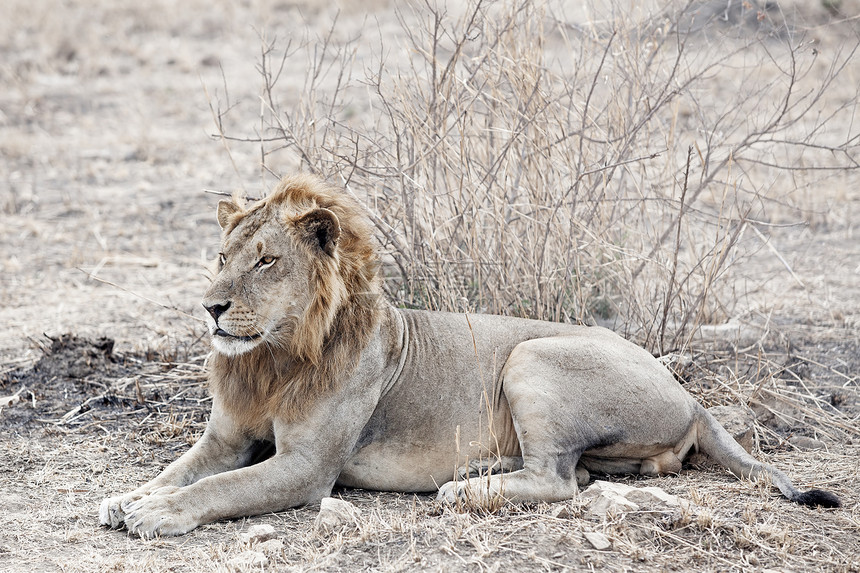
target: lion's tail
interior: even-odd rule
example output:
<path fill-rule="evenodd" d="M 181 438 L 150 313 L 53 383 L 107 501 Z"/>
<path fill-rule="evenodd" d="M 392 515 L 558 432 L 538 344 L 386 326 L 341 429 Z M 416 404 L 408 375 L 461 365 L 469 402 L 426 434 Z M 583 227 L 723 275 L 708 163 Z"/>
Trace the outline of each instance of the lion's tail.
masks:
<path fill-rule="evenodd" d="M 743 449 L 709 412 L 700 406 L 699 419 L 697 431 L 699 448 L 714 460 L 727 468 L 738 477 L 751 479 L 763 473 L 769 474 L 772 482 L 786 498 L 797 503 L 811 506 L 838 507 L 842 504 L 838 497 L 832 493 L 818 489 L 811 489 L 802 493 L 794 487 L 787 475 L 772 466 L 759 462 Z"/>

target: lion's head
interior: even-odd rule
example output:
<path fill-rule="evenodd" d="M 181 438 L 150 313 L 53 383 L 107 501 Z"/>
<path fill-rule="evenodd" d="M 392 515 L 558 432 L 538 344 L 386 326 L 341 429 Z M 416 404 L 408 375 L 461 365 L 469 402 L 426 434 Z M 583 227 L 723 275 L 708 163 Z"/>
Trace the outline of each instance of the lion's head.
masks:
<path fill-rule="evenodd" d="M 377 262 L 365 217 L 359 205 L 343 192 L 328 187 L 319 180 L 309 176 L 286 177 L 268 197 L 247 207 L 233 201 L 220 201 L 216 216 L 223 232 L 217 273 L 203 300 L 215 352 L 234 358 L 262 348 L 267 353 L 287 352 L 293 360 L 319 363 L 329 338 L 352 335 L 350 319 L 356 316 L 356 307 L 373 306 L 378 289 L 376 274 Z"/>

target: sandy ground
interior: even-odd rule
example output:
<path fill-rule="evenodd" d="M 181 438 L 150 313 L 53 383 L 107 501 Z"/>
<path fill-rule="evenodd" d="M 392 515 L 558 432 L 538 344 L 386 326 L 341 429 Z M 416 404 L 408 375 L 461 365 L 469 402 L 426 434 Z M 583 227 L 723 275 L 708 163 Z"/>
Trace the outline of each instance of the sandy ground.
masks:
<path fill-rule="evenodd" d="M 859 570 L 857 389 L 860 355 L 860 182 L 856 172 L 805 201 L 809 223 L 774 231 L 771 248 L 762 248 L 744 273 L 757 286 L 742 318 L 805 364 L 807 377 L 844 404 L 849 427 L 833 441 L 819 433 L 829 450 L 798 455 L 793 448 L 772 449 L 773 460 L 794 472 L 800 482 L 834 488 L 847 503 L 840 511 L 817 515 L 782 503 L 727 476 L 692 474 L 652 481 L 678 494 L 701 491 L 713 519 L 663 527 L 670 535 L 655 534 L 653 522 L 590 522 L 571 501 L 565 518 L 554 517 L 557 507 L 514 508 L 499 516 L 461 515 L 437 508 L 429 498 L 345 492 L 365 515 L 358 529 L 326 538 L 311 532 L 314 508 L 208 526 L 180 540 L 141 541 L 97 527 L 97 504 L 103 496 L 131 488 L 176 457 L 201 432 L 207 406 L 200 365 L 207 350 L 198 300 L 207 283 L 205 268 L 217 251 L 216 197 L 203 190 L 261 189 L 257 149 L 233 145 L 231 160 L 216 137 L 210 105 L 238 104 L 233 117 L 252 127 L 259 112 L 258 29 L 284 39 L 326 33 L 338 9 L 309 0 L 294 2 L 112 2 L 90 3 L 12 0 L 3 4 L 0 33 L 0 396 L 18 392 L 23 400 L 0 411 L 4 458 L 0 511 L 0 569 L 7 571 L 206 571 L 247 567 L 230 563 L 243 549 L 237 535 L 251 523 L 273 523 L 288 549 L 270 556 L 270 569 L 505 569 L 649 570 L 653 567 L 705 570 L 773 568 Z M 87 370 L 73 380 L 29 369 L 63 332 L 117 341 L 107 371 Z M 378 0 L 365 4 L 345 2 L 338 16 L 338 38 L 372 25 L 388 35 L 394 28 L 393 4 Z M 599 528 L 616 536 L 616 552 L 594 552 L 582 539 L 582 531 Z M 647 556 L 664 549 L 676 556 L 657 563 Z M 745 505 L 760 515 L 740 519 Z M 89 412 L 74 409 L 94 396 Z M 694 545 L 707 537 L 711 546 L 697 550 Z M 734 501 L 718 498 L 719 492 L 732 492 Z M 283 102 L 299 95 L 285 90 Z M 821 466 L 833 468 L 820 480 Z"/>

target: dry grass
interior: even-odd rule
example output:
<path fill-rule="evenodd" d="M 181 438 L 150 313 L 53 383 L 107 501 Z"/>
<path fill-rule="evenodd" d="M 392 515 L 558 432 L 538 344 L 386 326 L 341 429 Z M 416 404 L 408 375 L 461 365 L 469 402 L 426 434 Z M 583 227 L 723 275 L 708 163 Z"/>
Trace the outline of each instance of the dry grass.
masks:
<path fill-rule="evenodd" d="M 181 454 L 202 433 L 208 400 L 200 383 L 205 372 L 200 362 L 161 362 L 120 355 L 108 360 L 96 356 L 89 364 L 91 371 L 79 379 L 59 378 L 53 373 L 78 365 L 78 356 L 92 354 L 84 340 L 55 346 L 35 371 L 16 372 L 13 379 L 40 389 L 31 409 L 18 407 L 5 415 L 29 417 L 31 429 L 42 428 L 36 441 L 16 436 L 5 441 L 4 473 L 14 476 L 2 500 L 8 509 L 2 519 L 3 531 L 23 533 L 25 543 L 4 534 L 0 561 L 15 570 L 46 568 L 61 562 L 68 571 L 255 570 L 235 563 L 248 550 L 239 537 L 250 524 L 270 523 L 284 547 L 262 550 L 269 561 L 268 569 L 333 570 L 360 568 L 383 571 L 411 569 L 437 570 L 470 567 L 492 570 L 514 567 L 556 570 L 601 568 L 612 571 L 648 571 L 661 568 L 708 570 L 751 570 L 760 568 L 835 571 L 856 571 L 857 550 L 851 548 L 858 531 L 857 423 L 823 406 L 819 412 L 813 395 L 798 398 L 785 369 L 769 358 L 735 355 L 730 377 L 723 374 L 727 355 L 697 361 L 681 374 L 703 403 L 744 402 L 764 391 L 784 397 L 800 418 L 788 420 L 791 426 L 812 433 L 830 445 L 829 451 L 797 452 L 784 440 L 785 429 L 771 423 L 760 423 L 762 455 L 789 472 L 799 484 L 836 490 L 846 504 L 840 511 L 822 511 L 796 506 L 778 497 L 765 480 L 755 484 L 739 481 L 720 468 L 706 467 L 706 471 L 685 470 L 680 476 L 649 479 L 613 478 L 641 485 L 655 485 L 695 503 L 691 509 L 645 507 L 639 512 L 593 516 L 577 499 L 555 504 L 487 505 L 475 498 L 455 507 L 440 506 L 432 497 L 346 490 L 337 493 L 361 510 L 355 524 L 326 535 L 313 530 L 317 507 L 204 526 L 185 538 L 145 541 L 97 528 L 94 512 L 100 495 L 132 488 Z M 595 551 L 583 536 L 592 531 L 604 534 L 613 544 L 610 551 Z M 71 400 L 88 407 L 67 408 Z M 34 514 L 24 510 L 35 505 L 41 509 Z"/>
<path fill-rule="evenodd" d="M 647 16 L 615 4 L 610 18 L 577 26 L 553 3 L 514 2 L 501 5 L 475 1 L 459 12 L 424 4 L 397 12 L 406 48 L 367 36 L 336 44 L 336 22 L 327 36 L 297 46 L 263 38 L 261 64 L 263 106 L 256 136 L 226 138 L 259 146 L 262 176 L 286 167 L 313 171 L 343 184 L 369 207 L 386 252 L 389 295 L 404 306 L 499 313 L 577 322 L 607 321 L 658 352 L 688 348 L 701 324 L 720 324 L 737 313 L 736 265 L 765 243 L 792 274 L 789 263 L 769 244 L 768 234 L 785 221 L 803 221 L 796 207 L 786 203 L 785 180 L 798 194 L 856 170 L 859 140 L 852 119 L 860 99 L 849 68 L 857 41 L 831 50 L 824 70 L 812 33 L 785 21 L 783 13 L 740 3 L 723 13 L 699 2 L 669 3 Z M 293 59 L 307 60 L 307 76 L 297 105 L 280 104 L 280 71 Z M 369 40 L 380 46 L 357 64 L 358 45 Z M 228 112 L 216 112 L 220 138 L 230 133 Z M 842 85 L 837 106 L 827 95 Z"/>
<path fill-rule="evenodd" d="M 835 488 L 850 504 L 845 510 L 825 512 L 794 506 L 774 497 L 769 487 L 751 487 L 722 472 L 685 472 L 680 476 L 646 481 L 698 503 L 694 511 L 657 509 L 598 518 L 587 513 L 577 501 L 552 504 L 506 506 L 495 513 L 460 513 L 438 506 L 433 498 L 346 490 L 341 495 L 361 510 L 357 524 L 324 536 L 312 530 L 316 507 L 204 526 L 185 538 L 148 541 L 98 529 L 91 509 L 95 498 L 107 490 L 133 487 L 142 475 L 151 474 L 176 454 L 170 446 L 185 445 L 182 439 L 155 446 L 120 434 L 89 436 L 71 430 L 61 441 L 9 442 L 21 452 L 13 467 L 25 477 L 5 493 L 4 531 L 24 533 L 16 541 L 6 532 L 0 561 L 6 570 L 54 569 L 60 566 L 67 571 L 228 571 L 261 569 L 231 564 L 248 549 L 238 537 L 251 524 L 267 523 L 273 525 L 284 548 L 266 554 L 270 564 L 264 570 L 372 570 L 377 571 L 477 569 L 579 570 L 650 571 L 663 568 L 704 571 L 778 569 L 856 572 L 857 492 L 846 491 L 845 484 L 857 483 L 856 449 L 841 457 L 832 454 L 780 455 L 773 460 L 799 478 L 815 476 L 824 468 L 832 482 L 815 484 Z M 591 530 L 605 534 L 613 544 L 610 551 L 594 551 L 582 535 Z M 36 515 L 19 511 L 37 495 L 49 501 Z"/>
<path fill-rule="evenodd" d="M 35 373 L 18 357 L 2 356 L 0 396 L 18 393 L 20 400 L 0 411 L 2 492 L 0 499 L 0 569 L 12 571 L 223 571 L 260 569 L 230 563 L 248 548 L 238 538 L 249 524 L 271 523 L 285 547 L 268 555 L 268 570 L 694 570 L 858 571 L 858 338 L 856 313 L 828 302 L 806 330 L 785 323 L 798 318 L 778 303 L 813 306 L 820 292 L 778 240 L 804 226 L 812 233 L 836 229 L 851 238 L 850 197 L 857 185 L 857 96 L 856 19 L 833 25 L 745 2 L 645 3 L 638 9 L 617 1 L 588 6 L 588 15 L 565 13 L 558 4 L 510 2 L 451 7 L 447 13 L 425 4 L 379 12 L 379 33 L 370 18 L 361 36 L 337 22 L 286 47 L 269 27 L 259 62 L 262 98 L 243 108 L 225 96 L 242 90 L 228 80 L 224 91 L 207 82 L 217 126 L 215 137 L 230 148 L 239 184 L 252 189 L 245 167 L 259 158 L 261 189 L 278 173 L 301 167 L 341 182 L 368 206 L 385 251 L 388 294 L 401 305 L 525 315 L 557 320 L 609 322 L 657 352 L 677 350 L 692 359 L 681 378 L 704 404 L 748 404 L 758 412 L 758 455 L 786 470 L 800 486 L 833 489 L 846 504 L 838 511 L 809 510 L 778 499 L 767 483 L 740 482 L 717 468 L 633 483 L 658 486 L 697 503 L 696 511 L 653 510 L 596 518 L 575 501 L 549 505 L 442 508 L 431 497 L 348 491 L 340 494 L 362 510 L 357 525 L 326 536 L 313 532 L 314 507 L 206 526 L 183 538 L 145 541 L 97 527 L 96 508 L 102 496 L 132 489 L 174 460 L 203 430 L 207 408 L 198 328 L 159 328 L 147 310 L 116 314 L 117 332 L 137 321 L 152 329 L 151 342 L 80 378 Z M 189 270 L 165 264 L 179 244 L 197 276 L 202 222 L 211 219 L 210 208 L 188 200 L 184 234 L 175 211 L 158 211 L 164 196 L 138 183 L 142 173 L 161 172 L 173 199 L 175 176 L 193 172 L 170 155 L 198 147 L 197 139 L 170 139 L 156 133 L 132 142 L 134 155 L 144 157 L 140 171 L 98 159 L 88 163 L 84 181 L 56 183 L 83 160 L 38 140 L 46 154 L 26 179 L 27 148 L 17 135 L 2 141 L 10 188 L 31 190 L 3 194 L 0 212 L 14 224 L 29 213 L 45 213 L 56 232 L 15 236 L 14 248 L 69 242 L 74 265 L 102 272 L 119 267 L 144 276 L 135 291 L 148 294 L 155 274 L 176 276 L 175 306 L 190 312 Z M 167 69 L 160 50 L 133 52 L 138 30 L 170 27 L 158 12 L 118 1 L 110 7 L 123 26 L 79 12 L 72 25 L 49 18 L 52 11 L 20 6 L 51 41 L 28 43 L 55 59 L 36 71 L 99 78 L 99 74 L 142 65 Z M 94 206 L 83 219 L 65 215 L 85 187 L 106 185 L 140 190 L 143 202 L 109 223 Z M 22 125 L 59 106 L 18 63 L 0 69 L 0 77 L 35 93 Z M 165 217 L 150 223 L 175 234 L 134 244 L 118 239 L 153 211 Z M 187 17 L 186 24 L 206 43 L 230 26 L 206 6 L 207 18 Z M 76 45 L 77 28 L 113 31 L 116 50 Z M 99 129 L 118 133 L 133 125 L 126 92 L 113 102 L 118 120 Z M 72 290 L 57 289 L 54 299 L 27 294 L 60 315 Z M 594 530 L 611 539 L 611 551 L 594 551 L 582 536 Z M 231 175 L 196 154 L 187 162 L 208 164 L 209 187 Z M 791 439 L 798 434 L 819 439 L 827 449 L 801 452 Z M 45 178 L 63 190 L 60 200 L 38 202 Z M 4 263 L 6 273 L 40 260 L 34 256 Z M 107 313 L 104 291 L 88 291 L 75 283 Z M 847 287 L 825 297 L 856 296 L 851 274 Z M 20 120 L 6 105 L 0 128 Z M 172 93 L 165 106 L 194 107 Z M 798 291 L 773 290 L 774 277 Z M 15 31 L 12 20 L 0 24 L 9 39 Z M 14 292 L 5 305 L 24 305 Z M 79 226 L 99 244 L 80 239 Z M 829 3 L 850 11 L 852 2 Z"/>

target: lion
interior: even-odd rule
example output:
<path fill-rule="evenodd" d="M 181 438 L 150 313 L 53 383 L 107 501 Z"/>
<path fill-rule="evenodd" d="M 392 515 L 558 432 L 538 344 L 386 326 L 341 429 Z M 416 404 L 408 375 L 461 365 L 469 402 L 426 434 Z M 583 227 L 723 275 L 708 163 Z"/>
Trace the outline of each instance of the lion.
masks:
<path fill-rule="evenodd" d="M 269 196 L 246 207 L 236 199 L 219 201 L 216 217 L 223 231 L 217 272 L 203 298 L 212 344 L 209 366 L 212 413 L 201 439 L 156 478 L 130 493 L 103 500 L 99 512 L 100 523 L 144 537 L 181 535 L 207 522 L 273 512 L 320 501 L 336 486 L 403 492 L 438 492 L 438 499 L 454 502 L 468 494 L 514 501 L 557 501 L 574 497 L 592 472 L 654 475 L 678 473 L 689 451 L 701 450 L 737 476 L 750 479 L 765 473 L 787 499 L 801 504 L 836 507 L 841 504 L 834 494 L 820 490 L 798 491 L 784 473 L 751 457 L 649 352 L 605 328 L 487 315 L 475 315 L 398 309 L 384 299 L 368 217 L 352 196 L 308 175 L 285 177 Z"/>

